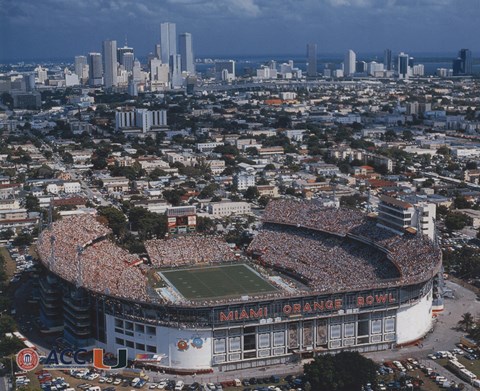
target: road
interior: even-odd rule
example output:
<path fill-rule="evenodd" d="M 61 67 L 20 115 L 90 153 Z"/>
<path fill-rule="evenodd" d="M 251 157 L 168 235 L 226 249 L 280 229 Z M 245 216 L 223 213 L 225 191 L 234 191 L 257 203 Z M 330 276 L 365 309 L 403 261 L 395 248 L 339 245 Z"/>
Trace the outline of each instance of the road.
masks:
<path fill-rule="evenodd" d="M 6 377 L 0 377 L 0 391 L 9 391 L 10 389 L 9 384 Z"/>

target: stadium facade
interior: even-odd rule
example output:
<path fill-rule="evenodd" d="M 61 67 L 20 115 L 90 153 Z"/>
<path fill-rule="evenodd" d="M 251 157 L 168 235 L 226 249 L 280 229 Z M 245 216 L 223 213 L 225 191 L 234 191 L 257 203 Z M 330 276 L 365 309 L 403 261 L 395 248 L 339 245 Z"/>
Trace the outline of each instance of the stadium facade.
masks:
<path fill-rule="evenodd" d="M 98 279 L 99 275 L 87 276 L 82 268 L 82 255 L 87 247 L 108 239 L 103 233 L 99 238 L 94 232 L 88 243 L 78 243 L 79 238 L 69 233 L 68 219 L 57 222 L 54 230 L 50 227 L 42 232 L 39 242 L 40 255 L 43 268 L 39 286 L 41 305 L 41 321 L 47 331 L 62 328 L 65 342 L 75 347 L 101 347 L 114 354 L 118 348 L 127 348 L 132 361 L 139 355 L 154 357 L 156 366 L 169 370 L 201 373 L 216 368 L 229 370 L 278 364 L 324 352 L 333 352 L 346 349 L 364 352 L 386 349 L 420 340 L 432 326 L 432 304 L 438 293 L 436 277 L 441 271 L 441 251 L 435 251 L 433 242 L 427 245 L 430 256 L 417 259 L 406 269 L 385 244 L 381 245 L 370 237 L 360 235 L 353 229 L 334 233 L 330 227 L 306 221 L 303 227 L 295 223 L 300 216 L 288 216 L 288 223 L 273 218 L 267 207 L 265 229 L 289 226 L 289 235 L 295 235 L 297 229 L 319 232 L 322 228 L 337 240 L 349 242 L 349 252 L 355 245 L 372 247 L 372 251 L 386 251 L 385 262 L 392 262 L 399 274 L 392 278 L 361 285 L 354 283 L 356 270 L 361 264 L 351 264 L 351 269 L 345 272 L 352 275 L 352 283 L 331 291 L 328 283 L 312 286 L 305 280 L 283 267 L 268 264 L 259 252 L 252 251 L 249 258 L 238 259 L 237 263 L 242 264 L 254 274 L 275 286 L 275 290 L 262 293 L 252 290 L 226 297 L 190 298 L 180 286 L 181 282 L 162 281 L 163 287 L 158 288 L 147 282 L 148 299 L 129 297 L 128 291 L 119 296 L 111 289 L 92 288 L 89 278 Z M 68 277 L 56 263 L 69 261 L 65 255 L 56 254 L 55 243 L 65 239 L 59 237 L 59 232 L 77 249 L 75 259 L 70 259 L 71 268 L 78 269 L 77 278 Z M 147 267 L 143 266 L 142 274 L 150 281 L 151 275 Z M 206 266 L 194 265 L 193 275 L 199 275 L 196 271 L 204 270 Z M 157 274 L 166 268 L 148 266 Z M 395 247 L 405 238 L 396 235 Z M 176 265 L 174 269 L 180 273 L 183 267 Z M 274 208 L 287 208 L 280 202 Z M 328 213 L 342 213 L 340 209 Z M 190 292 L 196 292 L 193 284 Z M 421 272 L 415 273 L 417 265 Z M 214 267 L 223 267 L 222 262 Z M 139 264 L 127 267 L 138 268 Z M 91 261 L 102 263 L 101 259 Z"/>

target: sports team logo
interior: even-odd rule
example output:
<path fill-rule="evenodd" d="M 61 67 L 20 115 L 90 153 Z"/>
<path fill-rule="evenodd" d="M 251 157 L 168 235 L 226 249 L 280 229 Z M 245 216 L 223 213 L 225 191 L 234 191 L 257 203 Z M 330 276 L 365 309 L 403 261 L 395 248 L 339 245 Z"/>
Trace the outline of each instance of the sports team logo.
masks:
<path fill-rule="evenodd" d="M 24 371 L 29 371 L 34 370 L 38 366 L 39 362 L 39 355 L 34 349 L 30 348 L 25 348 L 18 352 L 16 359 L 17 366 Z"/>
<path fill-rule="evenodd" d="M 188 349 L 189 348 L 188 341 L 184 340 L 185 339 L 180 339 L 177 343 L 177 349 L 180 351 L 184 351 Z"/>

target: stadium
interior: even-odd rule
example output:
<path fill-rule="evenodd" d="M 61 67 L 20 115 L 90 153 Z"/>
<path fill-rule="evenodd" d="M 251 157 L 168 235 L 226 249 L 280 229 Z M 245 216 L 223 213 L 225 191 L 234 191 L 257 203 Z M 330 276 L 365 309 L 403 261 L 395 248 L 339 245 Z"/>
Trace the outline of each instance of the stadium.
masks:
<path fill-rule="evenodd" d="M 41 233 L 37 247 L 42 267 L 39 283 L 40 319 L 45 332 L 62 331 L 64 341 L 75 348 L 101 347 L 114 354 L 118 348 L 127 348 L 131 361 L 138 357 L 149 358 L 152 364 L 163 370 L 198 373 L 218 369 L 223 371 L 278 364 L 317 354 L 345 349 L 365 352 L 385 349 L 417 341 L 431 328 L 432 304 L 438 291 L 436 280 L 442 269 L 441 251 L 437 245 L 421 234 L 397 234 L 378 226 L 375 219 L 359 211 L 341 208 L 326 208 L 313 201 L 281 199 L 270 202 L 264 213 L 262 227 L 249 246 L 245 255 L 234 252 L 221 237 L 190 234 L 146 241 L 147 260 L 130 253 L 115 243 L 110 229 L 90 215 L 71 216 L 53 223 Z"/>

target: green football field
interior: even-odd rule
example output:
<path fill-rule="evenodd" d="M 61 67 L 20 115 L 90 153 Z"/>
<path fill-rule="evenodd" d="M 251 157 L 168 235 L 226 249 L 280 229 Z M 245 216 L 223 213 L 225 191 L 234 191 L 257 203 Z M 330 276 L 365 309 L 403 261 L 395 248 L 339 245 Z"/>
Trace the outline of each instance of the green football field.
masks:
<path fill-rule="evenodd" d="M 180 269 L 160 272 L 158 273 L 179 291 L 181 295 L 188 299 L 208 299 L 224 297 L 236 297 L 244 295 L 251 295 L 261 293 L 273 292 L 277 290 L 276 288 L 245 264 L 239 264 L 235 265 L 229 265 Z"/>

